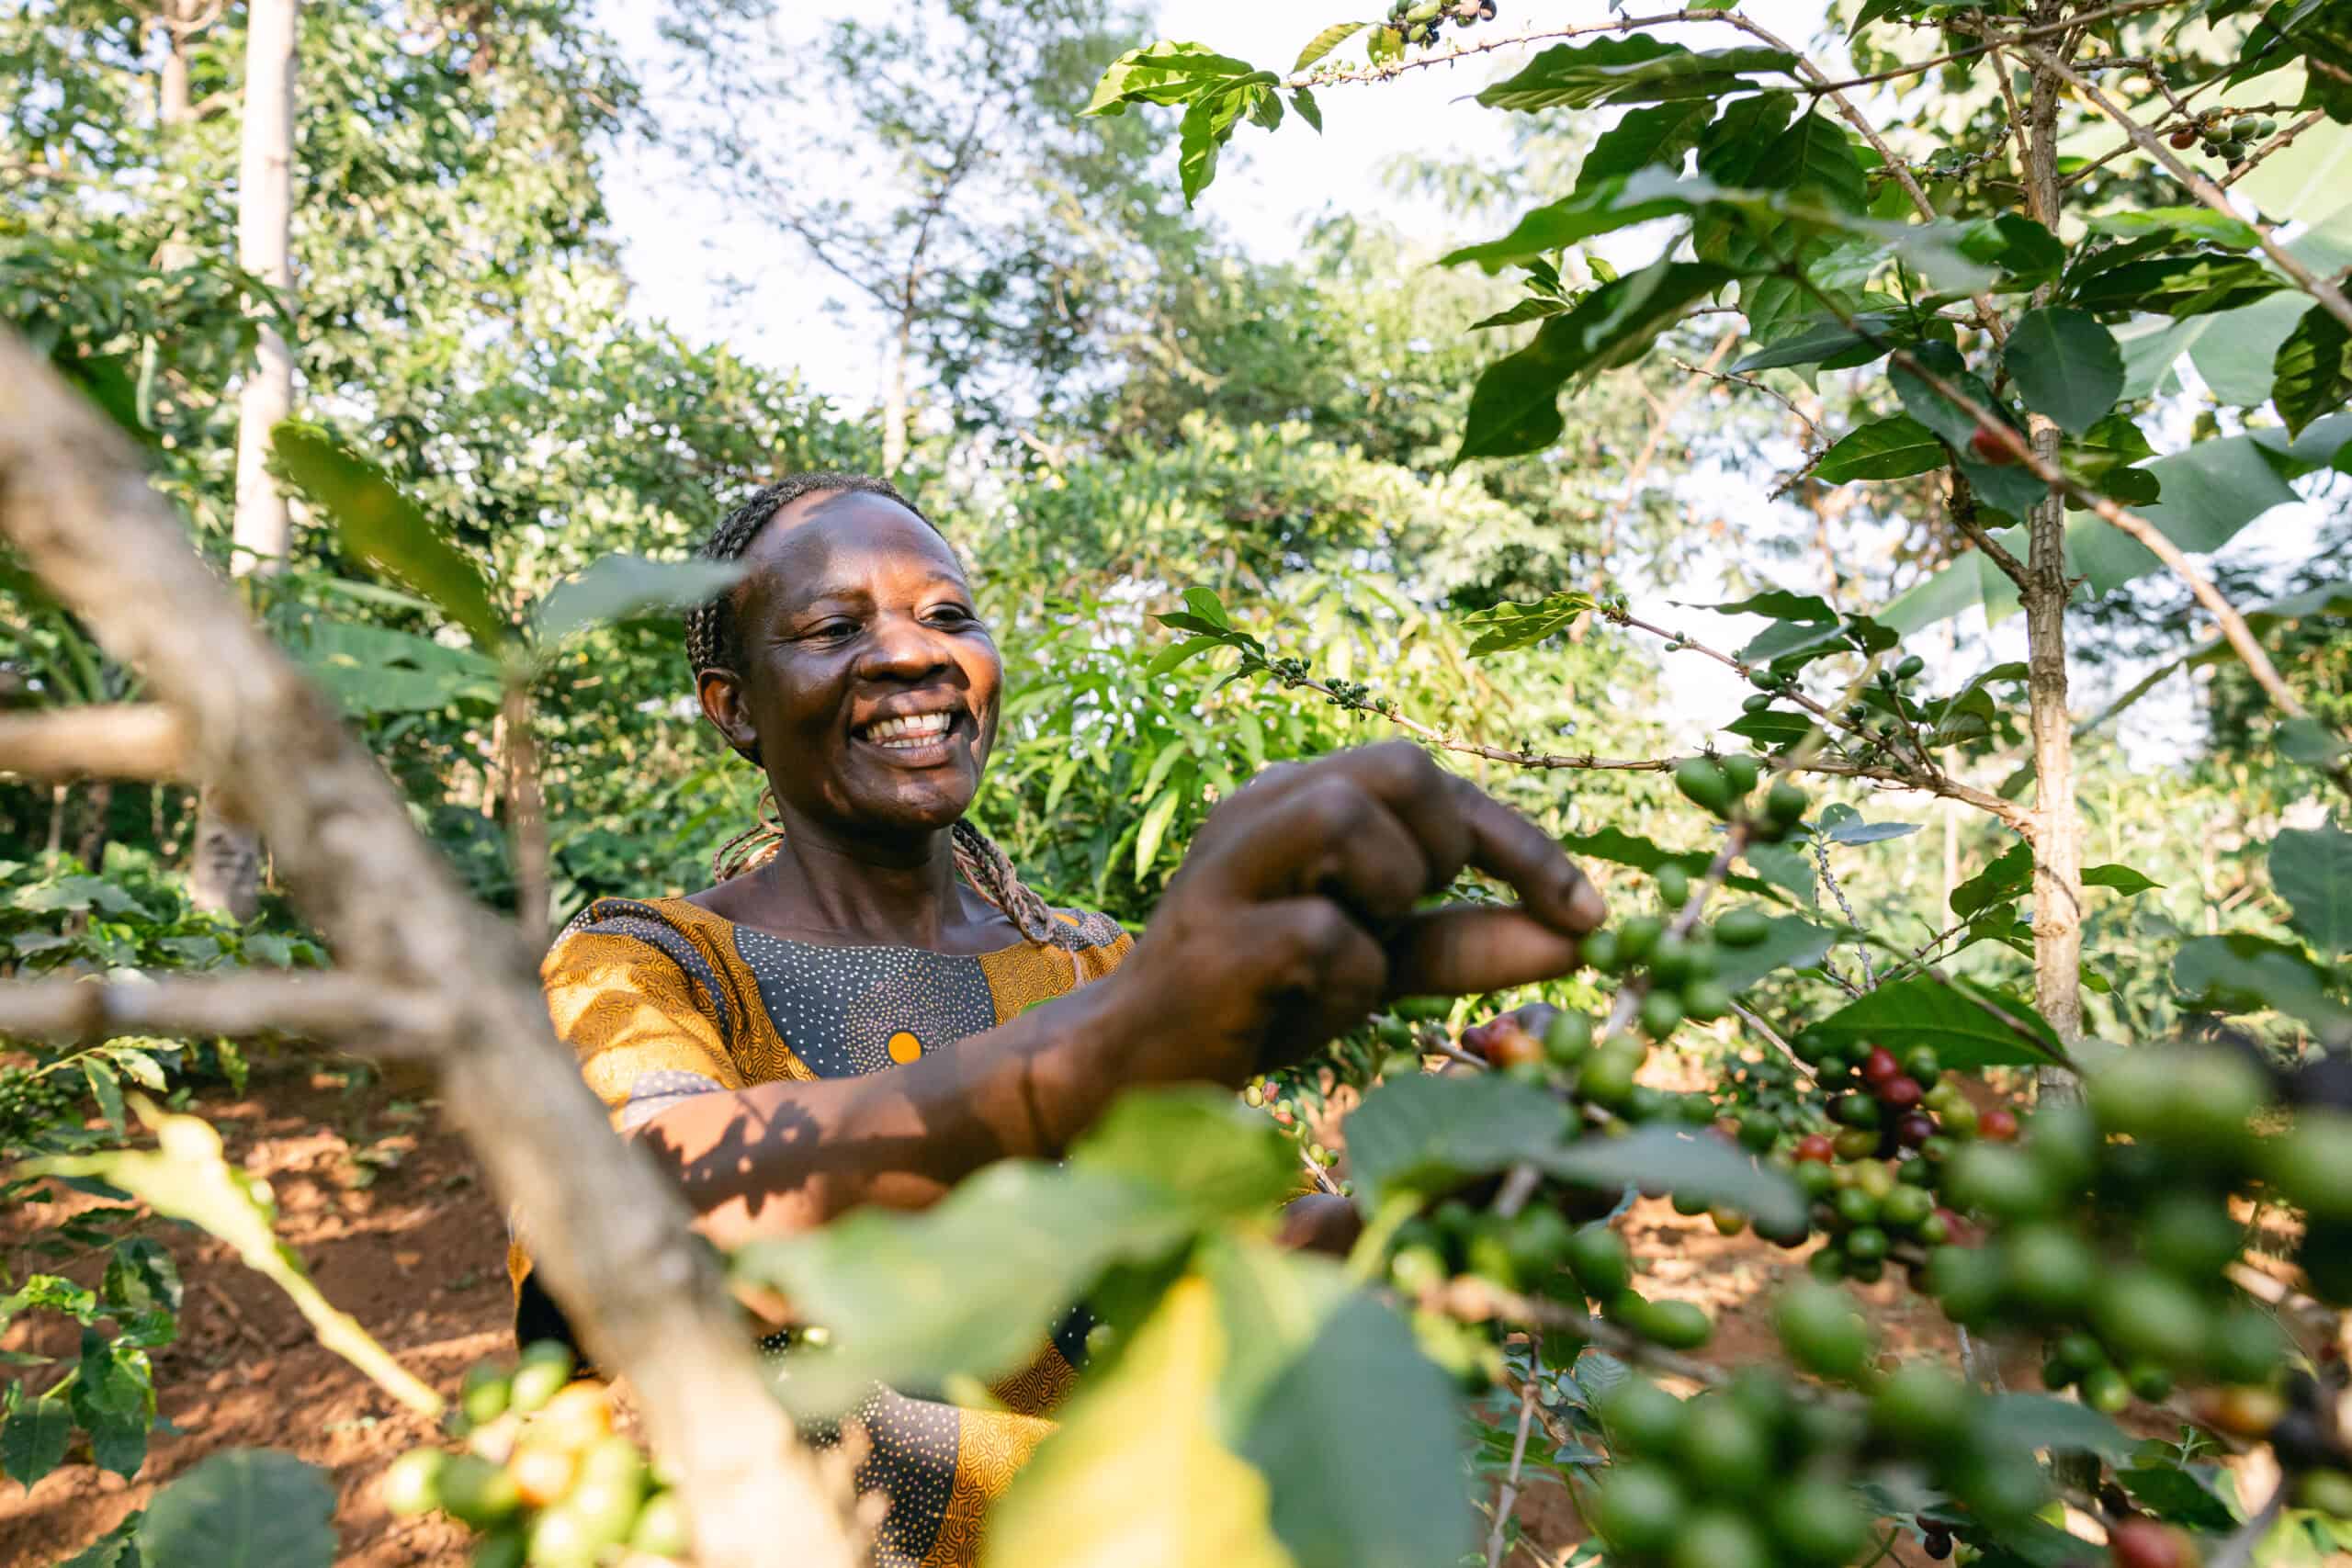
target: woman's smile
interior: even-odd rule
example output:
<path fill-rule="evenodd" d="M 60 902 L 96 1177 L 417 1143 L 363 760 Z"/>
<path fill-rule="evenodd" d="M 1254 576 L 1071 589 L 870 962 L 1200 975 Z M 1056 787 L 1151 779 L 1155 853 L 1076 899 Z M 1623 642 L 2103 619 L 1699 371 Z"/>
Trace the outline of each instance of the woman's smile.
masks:
<path fill-rule="evenodd" d="M 949 706 L 901 705 L 895 712 L 853 727 L 851 739 L 882 753 L 892 765 L 913 768 L 934 766 L 955 761 L 968 742 L 972 728 L 967 711 L 958 703 Z"/>

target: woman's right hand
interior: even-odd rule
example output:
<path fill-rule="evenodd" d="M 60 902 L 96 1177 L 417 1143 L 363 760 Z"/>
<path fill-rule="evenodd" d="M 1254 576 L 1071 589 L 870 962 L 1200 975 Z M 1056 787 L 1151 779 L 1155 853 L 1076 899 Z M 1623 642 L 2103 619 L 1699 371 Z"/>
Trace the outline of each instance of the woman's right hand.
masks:
<path fill-rule="evenodd" d="M 1397 995 L 1477 993 L 1555 977 L 1577 964 L 1577 939 L 1600 926 L 1607 911 L 1599 892 L 1535 824 L 1435 763 L 1419 747 L 1400 740 L 1270 770 L 1218 806 L 1204 827 L 1136 951 L 1102 987 L 1124 1024 L 1105 1039 L 1119 1080 L 1209 1079 L 1227 1083 L 1314 1051 Z M 1420 899 L 1444 889 L 1468 865 L 1510 885 L 1519 904 L 1415 908 Z"/>

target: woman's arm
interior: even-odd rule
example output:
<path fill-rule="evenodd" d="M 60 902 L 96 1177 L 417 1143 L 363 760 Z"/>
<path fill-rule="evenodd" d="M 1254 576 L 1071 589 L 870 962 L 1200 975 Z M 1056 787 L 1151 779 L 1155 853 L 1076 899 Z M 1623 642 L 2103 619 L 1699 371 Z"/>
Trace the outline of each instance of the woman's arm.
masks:
<path fill-rule="evenodd" d="M 1195 1080 L 1234 1085 L 1268 1065 L 1308 1055 L 1395 994 L 1485 992 L 1562 974 L 1577 963 L 1576 939 L 1605 918 L 1601 898 L 1541 829 L 1400 741 L 1270 771 L 1216 808 L 1133 954 L 1110 976 L 904 1067 L 854 1079 L 774 1083 L 693 1098 L 649 1120 L 638 1134 L 679 1177 L 705 1233 L 724 1247 L 808 1228 L 861 1202 L 922 1207 L 978 1167 L 1007 1156 L 1056 1156 L 1126 1087 Z M 1418 900 L 1442 890 L 1469 864 L 1512 886 L 1521 905 L 1416 910 Z"/>

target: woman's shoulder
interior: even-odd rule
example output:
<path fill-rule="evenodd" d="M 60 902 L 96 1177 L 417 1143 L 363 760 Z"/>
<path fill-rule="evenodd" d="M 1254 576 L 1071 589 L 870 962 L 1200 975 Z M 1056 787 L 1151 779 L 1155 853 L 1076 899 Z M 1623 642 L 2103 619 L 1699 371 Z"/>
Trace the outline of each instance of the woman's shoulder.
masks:
<path fill-rule="evenodd" d="M 652 949 L 693 973 L 708 965 L 714 954 L 725 952 L 722 939 L 728 921 L 684 897 L 635 898 L 602 896 L 580 909 L 555 935 L 542 965 L 543 975 L 582 961 L 591 962 L 615 954 L 617 943 L 638 951 Z"/>
<path fill-rule="evenodd" d="M 1046 906 L 1055 921 L 1050 939 L 1052 945 L 1074 952 L 1117 948 L 1132 943 L 1132 937 L 1116 919 L 1104 912 L 1076 907 Z"/>

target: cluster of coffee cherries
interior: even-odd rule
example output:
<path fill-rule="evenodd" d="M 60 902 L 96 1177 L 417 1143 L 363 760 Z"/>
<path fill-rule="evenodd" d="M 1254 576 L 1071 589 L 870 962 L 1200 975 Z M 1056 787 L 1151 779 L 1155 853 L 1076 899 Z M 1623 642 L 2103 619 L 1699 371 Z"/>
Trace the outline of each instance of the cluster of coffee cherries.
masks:
<path fill-rule="evenodd" d="M 1628 1333 L 1669 1350 L 1690 1350 L 1705 1344 L 1713 1324 L 1701 1308 L 1687 1302 L 1645 1297 L 1634 1289 L 1633 1259 L 1624 1239 L 1605 1221 L 1622 1195 L 1612 1190 L 1548 1183 L 1527 1204 L 1510 1216 L 1455 1196 L 1401 1226 L 1390 1264 L 1390 1280 L 1408 1301 L 1424 1299 L 1457 1276 L 1472 1276 L 1509 1292 L 1585 1307 Z M 1421 1310 L 1414 1314 L 1415 1334 L 1430 1358 L 1476 1390 L 1501 1381 L 1502 1360 L 1497 1325 L 1464 1323 L 1439 1311 Z M 1573 1332 L 1560 1331 L 1544 1337 L 1544 1357 L 1557 1366 L 1569 1365 L 1584 1347 Z"/>
<path fill-rule="evenodd" d="M 1439 41 L 1444 22 L 1450 18 L 1461 28 L 1493 20 L 1498 15 L 1497 0 L 1392 0 L 1386 25 L 1402 35 L 1406 41 L 1433 49 Z"/>
<path fill-rule="evenodd" d="M 1792 1047 L 1813 1063 L 1833 1129 L 1804 1131 L 1788 1145 L 1789 1174 L 1810 1201 L 1812 1226 L 1827 1239 L 1807 1264 L 1817 1278 L 1874 1281 L 1891 1258 L 1900 1260 L 1905 1243 L 1933 1247 L 1953 1240 L 1964 1222 L 1937 1197 L 1942 1171 L 1959 1145 L 1979 1137 L 2000 1142 L 2018 1135 L 2017 1118 L 2003 1107 L 1979 1113 L 1929 1046 L 1913 1046 L 1899 1058 L 1883 1045 L 1865 1044 L 1856 1055 L 1801 1032 Z M 1778 1134 L 1770 1147 L 1781 1153 Z"/>
<path fill-rule="evenodd" d="M 20 1066 L 0 1067 L 0 1151 L 29 1147 L 40 1131 L 61 1121 L 80 1121 L 76 1111 L 82 1097 L 81 1081 L 77 1074 L 69 1086 L 62 1073 L 44 1073 Z"/>
<path fill-rule="evenodd" d="M 600 1382 L 575 1378 L 572 1352 L 559 1342 L 538 1342 L 526 1348 L 512 1370 L 486 1361 L 469 1369 L 447 1426 L 466 1445 L 457 1452 L 429 1447 L 406 1452 L 389 1468 L 384 1482 L 386 1505 L 396 1514 L 416 1515 L 437 1510 L 483 1533 L 473 1556 L 474 1568 L 604 1568 L 607 1565 L 652 1565 L 684 1558 L 689 1551 L 686 1514 L 678 1496 L 661 1483 L 632 1438 L 616 1432 L 609 1392 Z"/>
<path fill-rule="evenodd" d="M 2171 147 L 2183 152 L 2200 145 L 2207 154 L 2233 167 L 2247 160 L 2254 143 L 2277 134 L 2279 128 L 2276 118 L 2219 107 L 2202 111 L 2192 125 L 2174 131 L 2169 138 Z"/>
<path fill-rule="evenodd" d="M 1303 1162 L 1326 1169 L 1338 1163 L 1338 1153 L 1317 1138 L 1311 1119 L 1316 1106 L 1304 1080 L 1279 1074 L 1263 1074 L 1253 1077 L 1242 1089 L 1243 1102 L 1251 1108 L 1264 1111 L 1283 1134 L 1297 1145 Z M 1340 1182 L 1342 1193 L 1352 1193 L 1352 1185 Z"/>
<path fill-rule="evenodd" d="M 1928 1255 L 1919 1280 L 1963 1326 L 2014 1325 L 2038 1329 L 2045 1345 L 2044 1382 L 2053 1389 L 2074 1387 L 2086 1404 L 2113 1415 L 2136 1399 L 2163 1400 L 2183 1378 L 2220 1384 L 2201 1400 L 2215 1425 L 2273 1442 L 2288 1469 L 2342 1471 L 2346 1450 L 2323 1399 L 2297 1404 L 2281 1391 L 2290 1346 L 2272 1314 L 2247 1298 L 2229 1277 L 2248 1239 L 2232 1202 L 2256 1186 L 2306 1212 L 2302 1260 L 2315 1293 L 2340 1286 L 2342 1232 L 2328 1218 L 2352 1205 L 2352 1119 L 2323 1107 L 2285 1119 L 2274 1104 L 2270 1073 L 2251 1055 L 2223 1045 L 2188 1044 L 2132 1050 L 2090 1080 L 2084 1102 L 2056 1102 L 2037 1110 L 2014 1145 L 1982 1143 L 1955 1154 L 1945 1169 L 1946 1199 L 1990 1227 L 1982 1247 L 1939 1247 Z"/>

